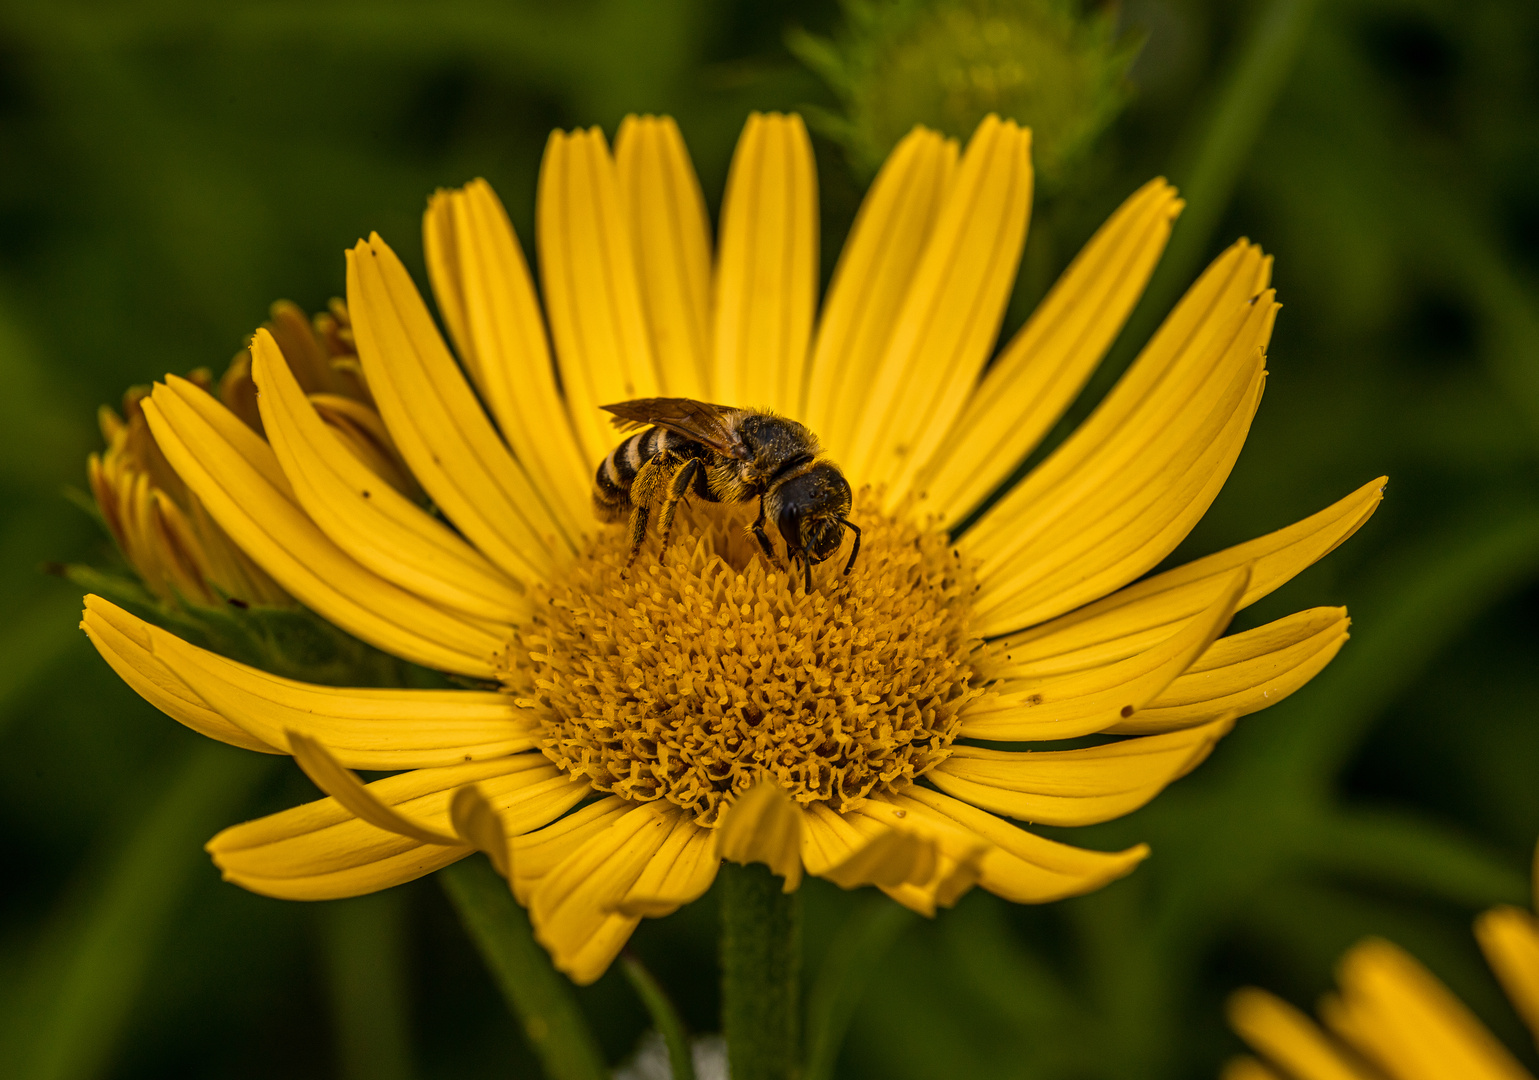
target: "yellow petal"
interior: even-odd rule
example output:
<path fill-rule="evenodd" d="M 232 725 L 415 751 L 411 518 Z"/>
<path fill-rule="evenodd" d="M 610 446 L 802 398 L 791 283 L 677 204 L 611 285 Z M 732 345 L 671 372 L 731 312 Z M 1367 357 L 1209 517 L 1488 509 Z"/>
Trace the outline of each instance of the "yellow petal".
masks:
<path fill-rule="evenodd" d="M 334 392 L 342 388 L 343 384 L 332 357 L 318 335 L 311 317 L 294 302 L 280 300 L 270 306 L 270 321 L 263 326 L 277 339 L 297 379 L 307 394 Z"/>
<path fill-rule="evenodd" d="M 731 163 L 722 206 L 718 263 L 714 286 L 714 394 L 723 404 L 790 412 L 799 408 L 816 299 L 818 235 L 816 175 L 810 141 L 800 116 L 752 113 L 741 135 Z"/>
<path fill-rule="evenodd" d="M 515 579 L 527 580 L 547 574 L 557 558 L 574 551 L 574 539 L 565 535 L 541 492 L 499 437 L 445 345 L 405 267 L 377 233 L 348 252 L 348 300 L 360 362 L 383 421 L 418 482 L 465 537 L 493 563 Z"/>
<path fill-rule="evenodd" d="M 1351 949 L 1342 960 L 1337 976 L 1342 988 L 1341 1008 L 1327 1013 L 1341 1015 L 1349 1037 L 1371 1058 L 1382 1064 L 1393 1075 L 1421 1079 L 1456 1077 L 1472 1080 L 1533 1080 L 1530 1075 L 1453 994 L 1407 953 L 1386 941 L 1371 939 Z"/>
<path fill-rule="evenodd" d="M 581 448 L 557 384 L 542 314 L 520 244 L 503 207 L 489 184 L 479 179 L 458 190 L 441 190 L 433 196 L 423 220 L 425 251 L 434 293 L 459 353 L 507 441 L 569 536 L 580 536 L 592 528 L 591 491 L 595 461 Z"/>
<path fill-rule="evenodd" d="M 916 471 L 933 455 L 964 405 L 995 343 L 1024 241 L 1031 200 L 1030 132 L 991 115 L 981 123 L 968 145 L 896 319 L 888 345 L 868 387 L 858 395 L 864 407 L 845 465 L 855 483 L 887 484 L 886 502 L 889 512 L 907 495 Z"/>
<path fill-rule="evenodd" d="M 527 907 L 531 897 L 541 880 L 574 850 L 606 828 L 635 805 L 617 796 L 610 796 L 592 803 L 541 830 L 524 836 L 515 836 L 512 842 L 513 890 L 518 901 Z"/>
<path fill-rule="evenodd" d="M 664 392 L 669 395 L 712 401 L 709 327 L 711 266 L 711 240 L 705 201 L 680 131 L 671 116 L 630 116 L 624 118 L 616 135 L 615 156 L 620 188 L 633 240 L 641 298 Z"/>
<path fill-rule="evenodd" d="M 292 601 L 288 594 L 242 550 L 230 538 L 214 521 L 201 501 L 189 491 L 188 496 L 188 518 L 197 536 L 202 550 L 208 557 L 213 568 L 210 580 L 228 595 L 244 598 L 255 605 L 290 606 Z"/>
<path fill-rule="evenodd" d="M 891 152 L 864 199 L 835 270 L 817 330 L 808 382 L 804 419 L 836 461 L 846 461 L 869 386 L 889 340 L 901 306 L 929 238 L 955 170 L 958 151 L 956 142 L 917 125 Z"/>
<path fill-rule="evenodd" d="M 127 613 L 97 596 L 87 594 L 81 626 L 98 651 L 120 677 L 145 700 L 183 725 L 208 737 L 245 749 L 274 754 L 283 752 L 230 723 L 162 665 L 144 663 L 143 658 L 147 651 L 147 637 L 137 619 L 120 621 L 115 615 Z"/>
<path fill-rule="evenodd" d="M 615 167 L 601 131 L 552 132 L 541 167 L 537 195 L 537 242 L 544 297 L 564 390 L 579 443 L 594 468 L 619 440 L 601 405 L 657 395 L 661 388 L 643 313 L 633 250 Z"/>
<path fill-rule="evenodd" d="M 159 385 L 141 405 L 159 447 L 221 528 L 291 595 L 343 629 L 394 654 L 431 667 L 479 677 L 495 675 L 493 659 L 506 640 L 484 623 L 453 614 L 378 577 L 334 544 L 293 501 L 287 480 L 276 486 L 248 449 L 223 437 L 238 420 L 226 412 L 227 422 L 216 425 L 208 419 L 223 408 L 193 385 Z M 272 451 L 264 441 L 261 446 L 268 456 Z"/>
<path fill-rule="evenodd" d="M 1043 903 L 1091 892 L 1128 873 L 1149 854 L 1144 844 L 1117 853 L 1096 852 L 1061 844 L 1028 832 L 992 814 L 937 791 L 915 786 L 902 795 L 891 797 L 891 803 L 913 815 L 925 815 L 963 827 L 991 846 L 981 855 L 979 885 L 1001 897 L 1016 903 Z"/>
<path fill-rule="evenodd" d="M 419 501 L 425 498 L 415 480 L 406 469 L 383 422 L 371 405 L 337 394 L 308 394 L 306 399 L 333 435 L 343 443 L 347 450 L 372 472 L 410 500 Z"/>
<path fill-rule="evenodd" d="M 308 684 L 271 675 L 193 646 L 100 598 L 88 596 L 83 625 L 110 661 L 134 674 L 129 684 L 172 717 L 220 740 L 266 752 L 286 753 L 288 728 L 323 740 L 347 767 L 382 770 L 439 766 L 503 756 L 532 748 L 537 740 L 530 720 L 524 718 L 507 695 L 495 692 L 334 688 Z"/>
<path fill-rule="evenodd" d="M 1201 616 L 1188 622 L 1181 630 L 1139 654 L 1111 664 L 1058 677 L 977 699 L 963 709 L 961 733 L 965 737 L 1012 741 L 1069 738 L 1105 730 L 1132 717 L 1164 691 L 1212 645 L 1232 617 L 1250 578 L 1245 568 L 1233 573 Z M 1011 653 L 1004 656 L 1005 672 L 1010 672 Z"/>
<path fill-rule="evenodd" d="M 1211 721 L 1222 715 L 1244 716 L 1274 705 L 1305 684 L 1329 663 L 1347 640 L 1349 622 L 1344 608 L 1315 608 L 1215 642 L 1174 682 L 1133 716 L 1106 729 L 1108 733 L 1143 734 L 1175 730 Z"/>
<path fill-rule="evenodd" d="M 1196 460 L 1143 489 L 1140 498 L 1118 503 L 1114 494 L 1107 500 L 1118 508 L 1089 522 L 1099 511 L 1085 507 L 1084 530 L 1064 534 L 1073 541 L 1047 546 L 1058 555 L 1052 566 L 1011 573 L 1010 580 L 1017 590 L 1005 596 L 1006 584 L 988 598 L 992 608 L 981 620 L 981 632 L 990 637 L 1049 619 L 1112 591 L 1143 574 L 1178 546 L 1217 497 L 1241 449 L 1260 400 L 1266 374 L 1257 366 L 1230 385 L 1239 394 L 1226 400 L 1218 414 L 1227 422 L 1208 442 L 1206 430 L 1184 444 L 1183 452 L 1197 451 Z M 1036 555 L 1016 555 L 1016 566 L 1031 566 Z"/>
<path fill-rule="evenodd" d="M 423 843 L 454 847 L 463 845 L 463 841 L 454 834 L 433 829 L 399 812 L 372 795 L 365 784 L 351 772 L 339 764 L 320 742 L 292 729 L 286 732 L 288 746 L 296 761 L 313 782 L 345 808 L 367 823 Z"/>
<path fill-rule="evenodd" d="M 1501 906 L 1483 913 L 1477 920 L 1475 926 L 1477 938 L 1492 970 L 1496 973 L 1515 1009 L 1524 1020 L 1535 1040 L 1539 1042 L 1539 923 L 1530 912 L 1507 906 Z"/>
<path fill-rule="evenodd" d="M 784 879 L 784 892 L 794 892 L 801 880 L 802 866 L 801 851 L 803 814 L 779 785 L 767 779 L 761 781 L 735 800 L 724 813 L 718 829 L 718 851 L 721 858 L 745 864 L 762 862 Z"/>
<path fill-rule="evenodd" d="M 540 880 L 531 897 L 529 911 L 537 939 L 549 950 L 554 964 L 580 984 L 590 983 L 605 971 L 638 921 L 634 916 L 617 916 L 614 910 L 679 824 L 693 825 L 679 809 L 661 801 L 634 806 L 580 845 Z M 605 947 L 594 948 L 596 935 Z"/>
<path fill-rule="evenodd" d="M 1281 1066 L 1290 1076 L 1302 1080 L 1371 1080 L 1370 1074 L 1347 1057 L 1338 1046 L 1303 1013 L 1267 992 L 1248 987 L 1233 994 L 1228 1003 L 1227 1012 L 1230 1025 L 1253 1048 Z"/>
<path fill-rule="evenodd" d="M 975 604 L 985 636 L 1005 633 L 1052 618 L 1110 592 L 1150 569 L 1180 542 L 1215 497 L 1242 446 L 1264 382 L 1264 349 L 1278 308 L 1269 292 L 1227 305 L 1208 335 L 1194 335 L 1195 347 L 1172 351 L 1169 376 L 1149 393 L 1113 433 L 1092 419 L 1026 480 L 991 509 L 959 545 L 981 560 L 978 573 L 982 586 Z M 1137 364 L 1118 387 L 1139 382 Z M 1070 469 L 1058 467 L 1059 456 L 1078 459 Z M 1116 390 L 1101 408 L 1116 411 Z"/>
<path fill-rule="evenodd" d="M 194 414 L 217 435 L 218 439 L 283 496 L 292 501 L 293 491 L 270 445 L 203 388 L 173 374 L 167 374 L 163 384 L 157 384 L 158 402 L 163 406 L 174 396 L 177 403 Z"/>
<path fill-rule="evenodd" d="M 856 821 L 866 817 L 887 827 L 913 832 L 933 845 L 936 857 L 930 880 L 883 887 L 887 895 L 922 915 L 932 918 L 938 908 L 950 907 L 980 880 L 983 860 L 994 845 L 950 819 L 935 814 L 916 804 L 899 805 L 898 797 L 874 794 L 857 810 L 849 812 L 846 817 Z"/>
<path fill-rule="evenodd" d="M 500 816 L 488 798 L 477 786 L 467 785 L 456 790 L 450 801 L 450 820 L 456 835 L 487 855 L 498 873 L 506 879 L 510 873 L 509 841 Z"/>
<path fill-rule="evenodd" d="M 272 446 L 293 487 L 296 501 L 329 538 L 364 566 L 400 587 L 444 606 L 486 620 L 508 623 L 527 617 L 526 597 L 516 584 L 453 531 L 401 495 L 353 455 L 321 419 L 292 376 L 270 333 L 259 329 L 251 344 L 253 378 L 260 389 L 259 408 Z"/>
<path fill-rule="evenodd" d="M 566 960 L 565 972 L 577 985 L 588 985 L 596 981 L 607 971 L 613 960 L 624 947 L 639 922 L 637 917 L 611 914 L 595 926 L 584 943 Z"/>
<path fill-rule="evenodd" d="M 1250 566 L 1251 582 L 1240 602 L 1242 608 L 1264 597 L 1345 541 L 1370 518 L 1382 499 L 1385 480 L 1381 477 L 1322 511 L 1291 526 L 1140 581 L 1079 610 L 996 642 L 996 651 L 1011 656 L 1011 678 L 1046 677 L 1087 669 L 1132 656 L 1161 640 L 1209 606 L 1235 568 Z"/>
<path fill-rule="evenodd" d="M 940 790 L 976 806 L 1024 821 L 1055 825 L 1089 825 L 1122 816 L 1146 804 L 1165 787 L 1204 759 L 1219 739 L 1233 728 L 1233 716 L 1206 725 L 1076 750 L 1015 753 L 968 746 L 953 746 L 952 755 L 926 775 Z"/>
<path fill-rule="evenodd" d="M 846 890 L 872 884 L 887 888 L 927 883 L 934 875 L 938 856 L 936 841 L 912 830 L 883 823 L 876 819 L 835 813 L 822 803 L 813 803 L 803 813 L 802 859 L 809 873 L 828 879 Z"/>
<path fill-rule="evenodd" d="M 1257 246 L 1241 240 L 1216 259 L 1193 284 L 1117 384 L 1084 423 L 1001 502 L 1017 506 L 1038 501 L 1098 464 L 1103 474 L 1115 462 L 1135 459 L 1150 436 L 1188 409 L 1190 399 L 1220 366 L 1233 341 L 1247 327 L 1250 302 L 1266 289 L 1270 274 L 1270 261 Z M 998 506 L 971 530 L 980 540 L 996 533 L 1010 533 L 1010 512 L 1000 513 Z"/>
<path fill-rule="evenodd" d="M 953 526 L 999 486 L 1046 434 L 1077 395 L 1121 329 L 1141 293 L 1169 237 L 1173 221 L 1184 205 L 1170 184 L 1157 178 L 1136 191 L 1091 238 L 1014 338 L 991 365 L 915 483 L 926 494 L 925 512 L 941 515 L 942 525 Z"/>
<path fill-rule="evenodd" d="M 158 568 L 174 594 L 201 600 L 205 603 L 217 604 L 219 599 L 208 583 L 213 576 L 213 569 L 188 518 L 164 492 L 146 485 L 140 489 L 146 496 L 143 507 L 135 508 L 144 516 Z"/>
<path fill-rule="evenodd" d="M 334 799 L 327 798 L 224 830 L 206 845 L 227 879 L 255 892 L 284 899 L 326 899 L 360 895 L 417 878 L 463 856 L 470 848 L 427 845 L 360 820 Z M 451 828 L 449 809 L 454 790 L 476 783 L 502 818 L 507 833 L 515 834 L 539 827 L 561 815 L 592 791 L 585 782 L 569 780 L 535 752 L 482 762 L 401 773 L 367 785 L 372 798 L 428 828 L 446 832 Z"/>
<path fill-rule="evenodd" d="M 636 882 L 616 906 L 616 912 L 626 916 L 661 917 L 698 898 L 708 891 L 717 874 L 721 860 L 717 852 L 717 838 L 712 832 L 697 825 L 686 815 L 682 815 L 663 846 L 649 862 Z"/>

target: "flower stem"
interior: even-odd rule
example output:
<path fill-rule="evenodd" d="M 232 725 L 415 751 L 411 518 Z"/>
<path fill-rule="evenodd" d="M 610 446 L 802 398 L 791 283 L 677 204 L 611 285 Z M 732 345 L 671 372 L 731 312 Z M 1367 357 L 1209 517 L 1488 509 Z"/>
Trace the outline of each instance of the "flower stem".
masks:
<path fill-rule="evenodd" d="M 733 1080 L 793 1080 L 800 1074 L 798 1029 L 801 949 L 799 893 L 782 893 L 783 880 L 760 863 L 745 866 L 726 862 L 721 871 L 721 937 L 723 988 L 723 1029 L 727 1040 L 730 1072 Z"/>
<path fill-rule="evenodd" d="M 446 892 L 503 993 L 511 1012 L 519 1021 L 549 1080 L 608 1080 L 609 1073 L 590 1026 L 581 1011 L 570 983 L 554 969 L 544 949 L 536 942 L 527 914 L 512 896 L 505 881 L 482 858 L 469 857 L 439 872 Z"/>

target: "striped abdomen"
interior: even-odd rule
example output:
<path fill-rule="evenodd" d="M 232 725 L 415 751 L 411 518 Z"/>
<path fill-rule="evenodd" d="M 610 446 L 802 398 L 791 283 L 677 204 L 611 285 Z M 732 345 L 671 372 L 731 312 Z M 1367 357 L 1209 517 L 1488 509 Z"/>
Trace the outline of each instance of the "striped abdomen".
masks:
<path fill-rule="evenodd" d="M 659 427 L 652 427 L 631 436 L 615 447 L 597 468 L 594 485 L 594 503 L 602 519 L 609 521 L 621 521 L 632 509 L 630 497 L 631 486 L 643 464 L 652 458 L 665 453 L 680 462 L 693 458 L 709 459 L 711 452 L 698 442 Z M 705 469 L 696 478 L 691 494 L 707 501 L 717 501 L 706 485 Z"/>

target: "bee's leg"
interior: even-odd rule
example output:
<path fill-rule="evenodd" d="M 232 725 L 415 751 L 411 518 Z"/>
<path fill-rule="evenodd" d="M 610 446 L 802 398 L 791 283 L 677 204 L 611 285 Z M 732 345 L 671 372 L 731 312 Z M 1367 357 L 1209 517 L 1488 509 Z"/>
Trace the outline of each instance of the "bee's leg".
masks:
<path fill-rule="evenodd" d="M 645 538 L 649 515 L 649 506 L 638 502 L 634 505 L 630 518 L 631 545 L 624 566 L 621 571 L 621 578 L 627 576 L 639 553 Z"/>
<path fill-rule="evenodd" d="M 692 458 L 677 469 L 668 483 L 665 496 L 663 500 L 658 524 L 662 545 L 666 549 L 671 536 L 671 531 L 678 506 L 693 483 L 701 467 L 700 459 Z"/>
<path fill-rule="evenodd" d="M 860 550 L 862 537 L 861 530 L 851 522 L 843 518 L 839 518 L 840 524 L 854 533 L 854 543 L 848 560 L 843 572 L 845 576 L 849 575 L 855 563 Z"/>
<path fill-rule="evenodd" d="M 805 593 L 810 596 L 813 589 L 813 584 L 810 558 L 803 554 L 802 559 L 804 578 L 804 585 Z"/>
<path fill-rule="evenodd" d="M 626 575 L 638 556 L 645 537 L 651 506 L 657 499 L 659 489 L 664 482 L 666 462 L 662 461 L 663 454 L 645 461 L 633 479 L 630 491 L 630 496 L 633 508 L 630 520 L 631 546 L 621 576 Z"/>
<path fill-rule="evenodd" d="M 777 570 L 781 569 L 781 563 L 765 530 L 765 513 L 763 499 L 761 495 L 759 505 L 759 512 L 757 518 L 750 527 L 751 531 L 764 553 L 770 565 Z"/>

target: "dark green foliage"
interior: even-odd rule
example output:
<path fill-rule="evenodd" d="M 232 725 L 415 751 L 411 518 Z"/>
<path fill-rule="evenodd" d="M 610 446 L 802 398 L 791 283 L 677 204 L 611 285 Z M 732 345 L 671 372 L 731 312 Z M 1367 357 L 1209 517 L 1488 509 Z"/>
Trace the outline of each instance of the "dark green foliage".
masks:
<path fill-rule="evenodd" d="M 1143 47 L 1130 73 L 1133 100 L 1037 205 L 1008 334 L 1109 210 L 1149 176 L 1167 173 L 1191 198 L 1172 291 L 1237 235 L 1275 252 L 1281 312 L 1266 399 L 1230 484 L 1173 563 L 1296 521 L 1382 472 L 1392 477 L 1384 508 L 1359 536 L 1238 620 L 1242 628 L 1315 604 L 1349 604 L 1354 635 L 1332 669 L 1288 702 L 1243 722 L 1202 768 L 1131 818 L 1067 837 L 1102 849 L 1149 839 L 1155 854 L 1133 877 L 1097 895 L 1037 910 L 974 893 L 932 923 L 912 921 L 871 972 L 833 1075 L 893 1079 L 968 1076 L 1066 1080 L 1209 1077 L 1238 1044 L 1221 1023 L 1223 995 L 1251 981 L 1309 1005 L 1344 947 L 1375 931 L 1418 953 L 1533 1067 L 1532 1049 L 1472 946 L 1470 918 L 1495 900 L 1523 901 L 1539 814 L 1539 8 L 1525 0 L 1338 0 L 1334 3 L 1132 0 L 1094 9 Z M 109 561 L 101 528 L 59 493 L 81 483 L 97 405 L 169 370 L 220 369 L 280 296 L 315 310 L 343 288 L 342 248 L 377 228 L 421 275 L 418 215 L 433 188 L 485 175 L 500 192 L 532 258 L 533 183 L 550 127 L 597 124 L 610 133 L 627 110 L 677 115 L 715 207 L 736 133 L 749 109 L 845 106 L 785 49 L 788 29 L 839 40 L 845 12 L 833 2 L 583 0 L 569 5 L 262 0 L 88 4 L 32 1 L 0 11 L 0 612 L 0 828 L 9 884 L 0 899 L 0 1075 L 44 1077 L 321 1077 L 358 1072 L 357 1032 L 405 1011 L 418 1076 L 535 1076 L 538 1065 L 434 882 L 402 889 L 407 939 L 371 993 L 336 1001 L 368 974 L 324 907 L 266 900 L 225 885 L 196 845 L 222 826 L 315 797 L 292 763 L 206 746 L 123 687 L 76 630 L 81 587 L 39 568 Z M 252 662 L 298 670 L 376 662 L 381 684 L 418 679 L 295 613 L 199 613 L 201 640 Z M 694 1033 L 718 1028 L 714 895 L 665 920 L 643 923 L 632 944 Z M 847 955 L 872 899 L 812 881 L 804 891 L 808 985 L 846 986 L 820 959 Z M 650 1021 L 618 969 L 576 994 L 610 1063 L 626 1057 Z M 861 192 L 838 144 L 818 142 L 827 270 Z M 1244 66 L 1266 27 L 1292 54 Z M 89 584 L 132 602 L 131 582 Z"/>

